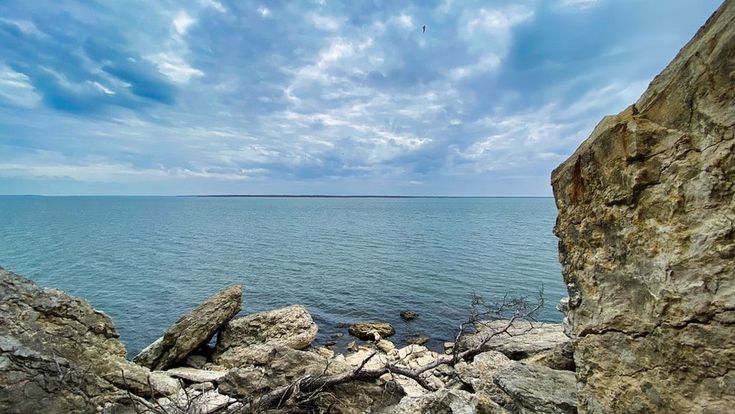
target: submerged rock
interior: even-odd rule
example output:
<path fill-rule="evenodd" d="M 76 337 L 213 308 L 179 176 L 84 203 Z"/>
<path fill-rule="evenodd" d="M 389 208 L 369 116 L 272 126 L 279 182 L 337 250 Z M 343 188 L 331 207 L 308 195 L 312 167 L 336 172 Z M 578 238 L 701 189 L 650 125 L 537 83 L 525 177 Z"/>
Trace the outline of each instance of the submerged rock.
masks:
<path fill-rule="evenodd" d="M 263 354 L 268 353 L 275 347 L 288 347 L 294 349 L 307 349 L 315 339 L 318 331 L 318 327 L 305 307 L 298 305 L 293 305 L 288 307 L 265 312 L 257 313 L 231 320 L 218 335 L 218 340 L 213 359 L 215 363 L 233 367 L 250 364 L 249 360 L 258 360 L 263 359 Z"/>
<path fill-rule="evenodd" d="M 350 334 L 363 340 L 374 340 L 376 332 L 381 338 L 389 337 L 395 334 L 395 330 L 393 326 L 386 322 L 367 322 L 363 323 L 356 323 L 349 326 L 348 331 Z"/>
<path fill-rule="evenodd" d="M 416 312 L 410 311 L 402 311 L 400 314 L 400 316 L 403 320 L 408 321 L 414 320 L 415 319 L 419 316 Z"/>
<path fill-rule="evenodd" d="M 559 213 L 556 228 L 564 278 L 570 294 L 568 318 L 576 341 L 575 359 L 580 388 L 579 411 L 593 413 L 644 412 L 732 412 L 735 402 L 735 246 L 733 181 L 735 176 L 735 77 L 735 0 L 726 0 L 673 61 L 655 78 L 637 102 L 617 115 L 604 118 L 575 153 L 552 173 L 552 184 Z"/>
<path fill-rule="evenodd" d="M 209 341 L 221 326 L 230 320 L 240 311 L 241 297 L 241 285 L 234 285 L 223 290 L 211 297 L 181 318 L 168 329 L 165 334 L 138 354 L 133 360 L 137 364 L 156 370 L 165 369 L 182 360 L 190 353 Z"/>
<path fill-rule="evenodd" d="M 417 335 L 415 336 L 411 336 L 406 339 L 407 344 L 424 345 L 429 342 L 429 337 L 421 335 Z"/>

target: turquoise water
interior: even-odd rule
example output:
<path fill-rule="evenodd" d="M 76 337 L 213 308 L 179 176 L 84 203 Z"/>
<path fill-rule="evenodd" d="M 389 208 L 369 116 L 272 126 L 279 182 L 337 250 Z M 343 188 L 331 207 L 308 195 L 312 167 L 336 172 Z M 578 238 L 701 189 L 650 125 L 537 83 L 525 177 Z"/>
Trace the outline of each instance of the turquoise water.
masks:
<path fill-rule="evenodd" d="M 506 293 L 533 294 L 543 283 L 547 304 L 541 318 L 558 322 L 562 317 L 553 307 L 565 293 L 552 229 L 557 212 L 552 198 L 430 198 L 418 199 L 362 198 L 192 198 L 162 197 L 26 197 L 0 196 L 0 266 L 48 286 L 81 296 L 112 317 L 130 354 L 134 355 L 196 304 L 225 286 L 235 283 L 243 284 L 244 313 L 276 308 L 296 303 L 305 304 L 319 325 L 322 344 L 337 332 L 346 332 L 342 324 L 369 319 L 386 320 L 397 326 L 395 341 L 400 345 L 408 334 L 423 334 L 432 337 L 432 348 L 449 339 L 466 314 L 473 291 L 489 299 Z M 401 321 L 399 311 L 406 309 L 420 313 L 419 319 L 408 323 Z"/>

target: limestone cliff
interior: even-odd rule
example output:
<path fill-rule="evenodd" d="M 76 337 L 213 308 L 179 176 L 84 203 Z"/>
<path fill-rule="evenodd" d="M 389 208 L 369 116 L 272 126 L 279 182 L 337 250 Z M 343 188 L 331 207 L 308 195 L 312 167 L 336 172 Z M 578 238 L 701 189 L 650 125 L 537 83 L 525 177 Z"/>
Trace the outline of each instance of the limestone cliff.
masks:
<path fill-rule="evenodd" d="M 727 0 L 656 79 L 637 102 L 616 116 L 606 117 L 574 154 L 552 173 L 552 184 L 559 213 L 556 228 L 564 277 L 570 293 L 568 320 L 577 338 L 576 357 L 580 412 L 606 413 L 637 412 L 729 412 L 735 404 L 735 155 L 735 1 Z"/>

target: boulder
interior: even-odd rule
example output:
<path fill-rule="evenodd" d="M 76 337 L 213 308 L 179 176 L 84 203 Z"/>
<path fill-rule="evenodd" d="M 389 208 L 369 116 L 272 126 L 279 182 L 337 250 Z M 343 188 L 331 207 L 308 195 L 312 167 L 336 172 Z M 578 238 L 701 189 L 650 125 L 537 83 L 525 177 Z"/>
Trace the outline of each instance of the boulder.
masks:
<path fill-rule="evenodd" d="M 393 326 L 386 322 L 368 322 L 364 323 L 356 323 L 349 326 L 348 331 L 350 334 L 363 340 L 374 340 L 376 332 L 381 338 L 389 337 L 395 334 L 395 330 Z"/>
<path fill-rule="evenodd" d="M 733 180 L 735 176 L 735 87 L 735 0 L 726 0 L 676 57 L 651 83 L 638 101 L 617 115 L 604 118 L 573 155 L 552 172 L 552 185 L 559 213 L 555 228 L 564 278 L 569 291 L 568 318 L 572 333 L 578 337 L 574 356 L 579 380 L 579 411 L 593 413 L 644 412 L 732 412 L 735 401 L 735 248 Z"/>
<path fill-rule="evenodd" d="M 133 360 L 137 364 L 156 370 L 165 369 L 182 360 L 190 353 L 208 342 L 219 329 L 240 311 L 242 290 L 240 285 L 233 285 L 219 292 L 182 317 L 167 330 L 161 337 L 138 354 Z"/>
<path fill-rule="evenodd" d="M 570 339 L 563 333 L 563 328 L 560 324 L 546 323 L 532 323 L 522 320 L 514 321 L 507 333 L 502 332 L 508 324 L 508 320 L 497 320 L 493 321 L 479 322 L 477 333 L 464 336 L 458 345 L 460 351 L 477 347 L 488 337 L 492 337 L 482 349 L 498 351 L 515 360 L 526 358 L 541 352 L 550 350 L 560 344 L 567 343 Z"/>
<path fill-rule="evenodd" d="M 548 367 L 529 365 L 513 361 L 511 364 L 496 371 L 493 377 L 494 382 L 513 399 L 520 413 L 537 414 L 568 414 L 577 413 L 576 379 L 573 372 L 553 370 Z"/>
<path fill-rule="evenodd" d="M 316 375 L 322 373 L 327 366 L 329 360 L 314 352 L 296 350 L 283 345 L 276 345 L 261 359 L 244 364 L 239 367 L 229 370 L 226 376 L 220 380 L 219 391 L 232 397 L 243 398 L 252 397 L 290 384 L 301 376 L 309 374 Z M 347 364 L 330 364 L 330 372 L 336 372 L 341 368 L 347 369 Z"/>
<path fill-rule="evenodd" d="M 243 358 L 252 360 L 256 354 L 261 355 L 273 348 L 285 346 L 294 349 L 304 349 L 309 347 L 316 337 L 318 328 L 308 311 L 302 305 L 295 305 L 284 308 L 265 312 L 257 313 L 231 320 L 219 334 L 213 360 L 217 364 L 234 367 L 251 364 L 245 361 L 241 364 L 239 360 Z"/>

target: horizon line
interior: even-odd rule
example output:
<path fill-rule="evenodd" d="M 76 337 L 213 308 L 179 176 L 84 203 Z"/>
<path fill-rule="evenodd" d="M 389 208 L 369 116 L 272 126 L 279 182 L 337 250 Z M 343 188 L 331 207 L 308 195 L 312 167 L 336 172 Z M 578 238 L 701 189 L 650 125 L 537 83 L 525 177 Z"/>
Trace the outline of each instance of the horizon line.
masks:
<path fill-rule="evenodd" d="M 533 195 L 383 195 L 377 194 L 355 195 L 306 194 L 181 194 L 177 195 L 143 194 L 138 195 L 132 194 L 125 195 L 105 194 L 4 194 L 0 194 L 0 197 L 166 197 L 189 198 L 404 198 L 408 199 L 413 198 L 517 198 L 553 198 L 553 196 Z"/>

